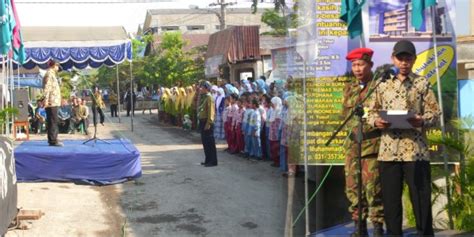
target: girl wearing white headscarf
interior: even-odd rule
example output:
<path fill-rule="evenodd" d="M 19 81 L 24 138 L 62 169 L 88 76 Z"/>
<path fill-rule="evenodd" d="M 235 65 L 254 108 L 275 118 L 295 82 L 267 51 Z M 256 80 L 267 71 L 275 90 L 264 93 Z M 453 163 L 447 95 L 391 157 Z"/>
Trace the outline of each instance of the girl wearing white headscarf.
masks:
<path fill-rule="evenodd" d="M 278 97 L 274 97 L 271 99 L 272 107 L 272 112 L 269 119 L 270 127 L 269 135 L 271 160 L 273 160 L 272 166 L 276 167 L 280 167 L 280 138 L 281 128 L 280 130 L 281 125 L 282 117 L 281 119 L 282 113 L 282 100 Z"/>
<path fill-rule="evenodd" d="M 225 106 L 225 102 L 224 101 L 225 97 L 225 93 L 223 89 L 221 88 L 217 88 L 216 91 L 217 91 L 217 95 L 215 101 L 216 111 L 214 134 L 215 139 L 225 139 L 224 127 L 223 118 Z"/>

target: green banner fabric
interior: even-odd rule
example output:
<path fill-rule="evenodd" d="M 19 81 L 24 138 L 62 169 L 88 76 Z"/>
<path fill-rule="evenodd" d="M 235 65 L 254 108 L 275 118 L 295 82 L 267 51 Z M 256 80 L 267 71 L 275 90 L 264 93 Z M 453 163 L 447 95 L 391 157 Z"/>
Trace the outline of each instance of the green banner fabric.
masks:
<path fill-rule="evenodd" d="M 362 34 L 363 30 L 362 17 L 362 6 L 364 5 L 365 1 L 366 0 L 342 0 L 341 3 L 340 19 L 347 23 L 348 29 L 348 31 L 350 38 L 354 38 Z"/>
<path fill-rule="evenodd" d="M 420 30 L 422 28 L 424 20 L 424 10 L 428 8 L 436 5 L 436 0 L 413 0 L 412 3 L 412 15 L 411 19 L 412 25 L 416 30 Z"/>

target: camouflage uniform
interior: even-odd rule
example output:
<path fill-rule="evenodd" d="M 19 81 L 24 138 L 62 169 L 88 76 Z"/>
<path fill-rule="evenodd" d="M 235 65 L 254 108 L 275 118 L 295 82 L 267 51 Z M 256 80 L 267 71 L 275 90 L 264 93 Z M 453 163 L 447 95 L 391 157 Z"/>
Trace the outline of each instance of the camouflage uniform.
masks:
<path fill-rule="evenodd" d="M 362 155 L 362 220 L 369 218 L 372 223 L 384 223 L 380 178 L 379 180 L 378 163 L 377 159 L 380 142 L 380 130 L 374 128 L 364 123 L 363 128 Z M 354 221 L 358 221 L 358 195 L 357 182 L 359 169 L 357 161 L 358 155 L 358 146 L 355 134 L 357 133 L 358 119 L 356 115 L 348 124 L 347 128 L 351 131 L 344 145 L 346 158 L 345 162 L 346 194 L 350 202 L 349 212 L 350 212 Z M 345 116 L 349 115 L 352 110 L 358 102 L 365 97 L 368 88 L 375 84 L 370 83 L 363 89 L 355 78 L 347 84 L 344 90 L 344 108 L 343 112 Z M 367 108 L 370 102 L 366 101 L 364 104 L 365 118 L 367 115 Z"/>

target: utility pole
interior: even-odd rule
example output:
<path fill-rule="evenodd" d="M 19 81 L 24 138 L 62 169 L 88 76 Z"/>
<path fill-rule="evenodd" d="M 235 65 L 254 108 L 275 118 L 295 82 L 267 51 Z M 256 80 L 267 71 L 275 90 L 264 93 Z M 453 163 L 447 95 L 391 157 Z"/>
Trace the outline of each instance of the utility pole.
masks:
<path fill-rule="evenodd" d="M 233 2 L 226 3 L 225 0 L 218 0 L 216 1 L 218 2 L 209 4 L 210 7 L 219 6 L 220 8 L 220 13 L 218 12 L 214 12 L 218 18 L 220 23 L 220 30 L 224 30 L 226 27 L 226 8 L 235 4 L 237 3 Z"/>

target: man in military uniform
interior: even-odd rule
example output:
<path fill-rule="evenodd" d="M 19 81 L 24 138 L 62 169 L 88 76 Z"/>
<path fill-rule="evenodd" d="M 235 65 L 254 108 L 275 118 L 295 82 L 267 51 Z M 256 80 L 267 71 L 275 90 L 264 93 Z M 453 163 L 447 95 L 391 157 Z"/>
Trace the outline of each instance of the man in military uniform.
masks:
<path fill-rule="evenodd" d="M 49 61 L 48 64 L 49 67 L 43 79 L 44 99 L 44 104 L 46 111 L 47 116 L 46 119 L 48 139 L 49 146 L 63 146 L 63 144 L 57 140 L 59 130 L 58 123 L 59 125 L 58 109 L 61 105 L 61 95 L 59 82 L 57 78 L 57 74 L 60 68 L 60 64 L 54 61 Z"/>
<path fill-rule="evenodd" d="M 358 164 L 358 151 L 357 134 L 358 120 L 356 116 L 348 124 L 349 137 L 345 144 L 345 148 L 346 152 L 345 157 L 346 195 L 350 202 L 349 210 L 355 223 L 356 228 L 352 236 L 359 236 L 359 232 L 363 236 L 368 236 L 367 225 L 367 217 L 372 221 L 374 228 L 374 236 L 383 236 L 383 222 L 384 222 L 381 187 L 379 177 L 377 157 L 380 143 L 380 130 L 368 125 L 364 124 L 363 128 L 362 153 L 362 184 L 361 206 L 362 210 L 358 210 L 358 175 L 360 171 Z M 373 63 L 371 60 L 373 53 L 372 49 L 364 48 L 358 48 L 350 52 L 345 58 L 351 62 L 353 78 L 346 86 L 344 90 L 344 115 L 348 116 L 358 103 L 360 103 L 367 95 L 369 88 L 373 87 L 375 83 L 372 80 L 373 75 L 371 70 Z M 359 211 L 362 211 L 362 223 L 359 224 L 358 219 Z M 367 100 L 364 104 L 364 108 L 369 107 Z"/>
<path fill-rule="evenodd" d="M 203 81 L 200 85 L 200 94 L 201 92 L 200 104 L 198 110 L 199 125 L 201 133 L 201 139 L 203 144 L 205 155 L 205 161 L 200 164 L 206 167 L 210 167 L 217 166 L 218 163 L 217 158 L 216 147 L 214 135 L 214 125 L 215 109 L 213 96 L 210 93 L 212 85 L 207 81 Z"/>

